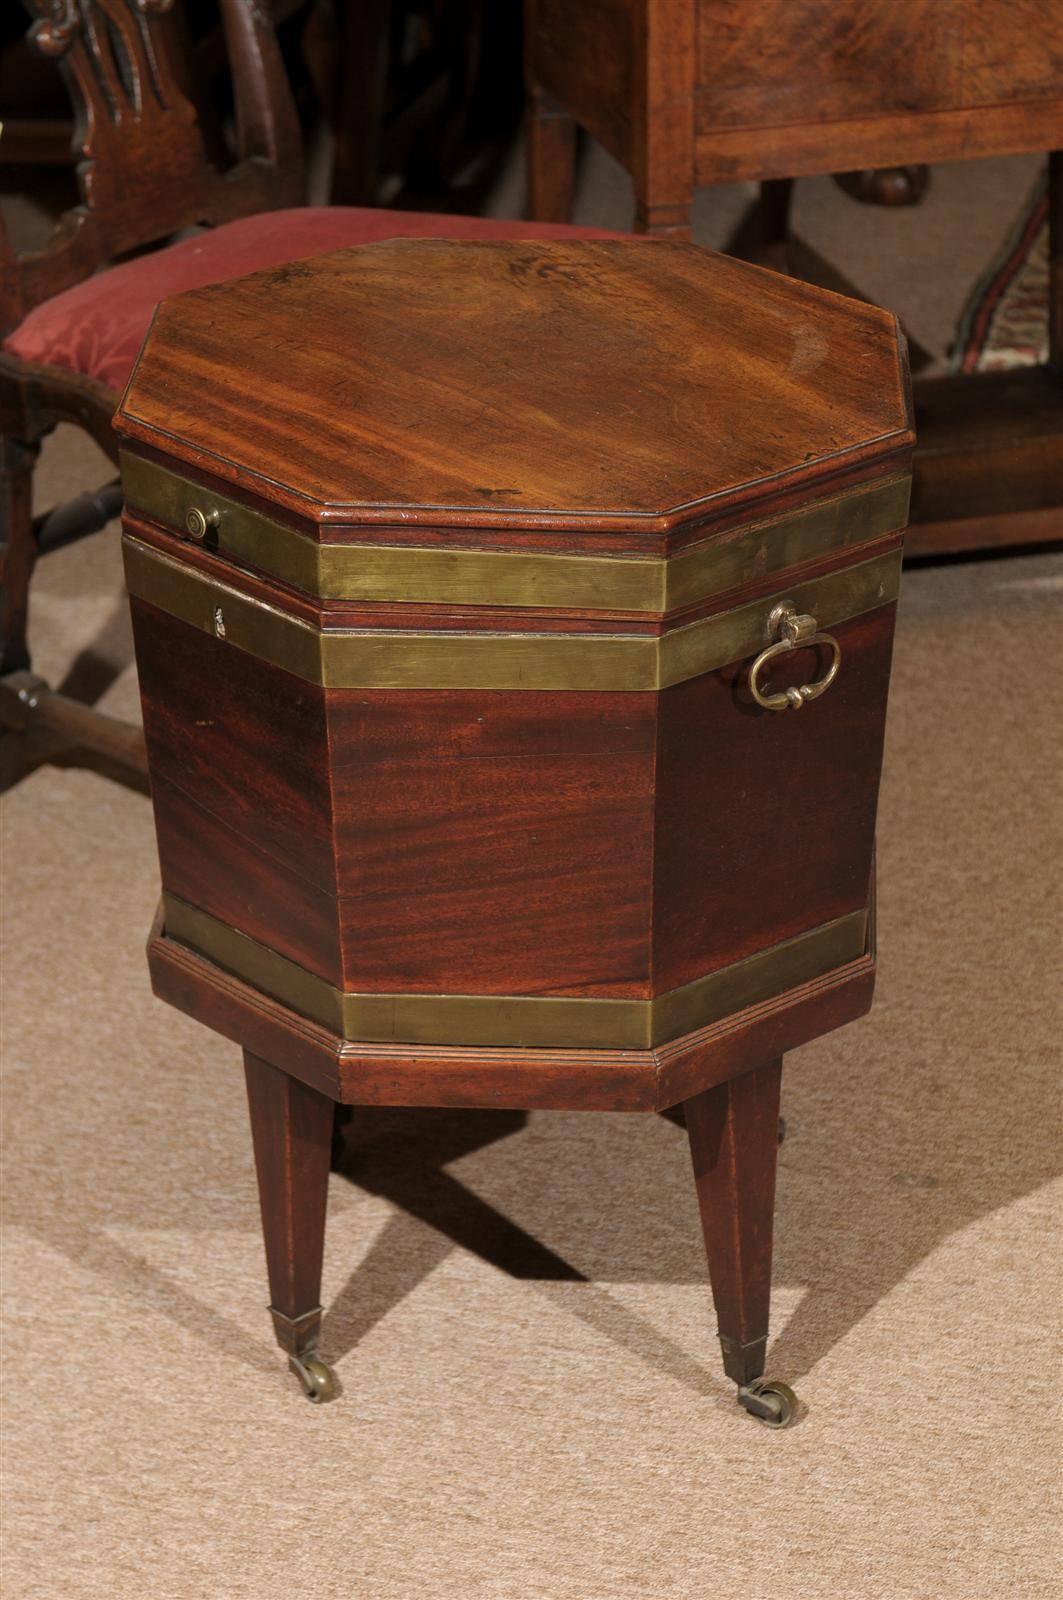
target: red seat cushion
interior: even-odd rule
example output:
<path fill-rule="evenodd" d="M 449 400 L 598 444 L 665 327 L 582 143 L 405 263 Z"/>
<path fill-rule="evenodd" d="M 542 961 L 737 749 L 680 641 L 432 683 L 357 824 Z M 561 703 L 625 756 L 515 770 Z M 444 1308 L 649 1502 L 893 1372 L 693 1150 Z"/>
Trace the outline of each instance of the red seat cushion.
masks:
<path fill-rule="evenodd" d="M 350 246 L 395 237 L 487 238 L 624 237 L 604 231 L 552 224 L 402 212 L 379 209 L 333 207 L 289 209 L 241 219 L 106 270 L 39 305 L 3 342 L 3 350 L 28 362 L 61 367 L 99 381 L 117 391 L 124 387 L 158 302 L 174 293 L 206 286 L 259 270 Z"/>

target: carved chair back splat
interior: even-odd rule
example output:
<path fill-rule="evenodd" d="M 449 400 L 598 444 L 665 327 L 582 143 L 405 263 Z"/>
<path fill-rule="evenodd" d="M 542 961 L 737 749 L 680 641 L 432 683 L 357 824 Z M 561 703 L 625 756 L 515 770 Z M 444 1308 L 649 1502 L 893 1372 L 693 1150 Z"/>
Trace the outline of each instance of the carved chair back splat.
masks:
<path fill-rule="evenodd" d="M 31 30 L 36 47 L 58 61 L 74 105 L 82 203 L 66 214 L 45 250 L 19 260 L 0 234 L 0 332 L 7 333 L 35 305 L 80 281 L 118 256 L 157 243 L 195 224 L 215 225 L 257 212 L 300 203 L 302 196 L 301 140 L 295 111 L 271 20 L 257 0 L 219 0 L 233 80 L 236 160 L 227 172 L 211 162 L 197 110 L 182 86 L 188 76 L 181 66 L 181 25 L 171 0 L 31 0 L 39 18 Z"/>

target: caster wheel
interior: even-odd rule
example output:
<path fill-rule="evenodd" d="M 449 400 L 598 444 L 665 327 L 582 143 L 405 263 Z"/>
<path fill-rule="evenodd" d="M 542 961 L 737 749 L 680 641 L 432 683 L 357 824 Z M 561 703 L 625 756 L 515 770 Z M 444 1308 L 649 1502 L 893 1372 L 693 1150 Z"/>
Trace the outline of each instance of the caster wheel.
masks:
<path fill-rule="evenodd" d="M 780 1116 L 778 1120 L 778 1143 L 781 1147 L 786 1137 L 787 1129 L 786 1119 Z"/>
<path fill-rule="evenodd" d="M 759 1378 L 748 1386 L 739 1388 L 737 1396 L 738 1402 L 746 1411 L 765 1426 L 780 1428 L 791 1425 L 796 1418 L 798 1405 L 797 1398 L 793 1390 L 783 1382 Z"/>
<path fill-rule="evenodd" d="M 312 1353 L 302 1357 L 289 1356 L 289 1369 L 297 1376 L 308 1399 L 315 1403 L 324 1403 L 334 1398 L 338 1391 L 338 1384 L 330 1367 Z"/>

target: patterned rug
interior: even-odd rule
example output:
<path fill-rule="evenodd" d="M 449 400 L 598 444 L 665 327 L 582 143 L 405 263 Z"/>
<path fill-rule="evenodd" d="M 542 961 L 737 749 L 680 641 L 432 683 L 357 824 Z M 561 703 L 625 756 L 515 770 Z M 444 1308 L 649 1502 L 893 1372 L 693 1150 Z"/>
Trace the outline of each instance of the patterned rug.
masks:
<path fill-rule="evenodd" d="M 974 287 L 960 318 L 951 354 L 952 370 L 965 373 L 1005 369 L 1045 362 L 1048 351 L 1049 258 L 1047 167 L 1038 181 L 1003 244 Z"/>

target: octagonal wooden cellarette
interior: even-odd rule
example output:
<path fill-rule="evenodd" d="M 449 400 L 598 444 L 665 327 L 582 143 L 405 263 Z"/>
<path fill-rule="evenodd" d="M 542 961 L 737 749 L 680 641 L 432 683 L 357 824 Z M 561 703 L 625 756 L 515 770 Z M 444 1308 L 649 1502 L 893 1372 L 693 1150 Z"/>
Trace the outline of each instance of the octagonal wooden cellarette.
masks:
<path fill-rule="evenodd" d="M 244 1047 L 275 1333 L 311 1398 L 328 1398 L 335 1380 L 317 1353 L 326 1198 L 335 1104 L 657 1111 L 682 1106 L 689 1134 L 725 1367 L 749 1412 L 775 1425 L 793 1416 L 790 1390 L 764 1379 L 781 1054 L 865 1012 L 872 993 L 872 844 L 913 437 L 904 351 L 890 314 L 686 245 L 652 242 L 467 243 L 403 240 L 339 252 L 182 295 L 161 306 L 116 419 L 124 442 L 125 546 L 164 892 L 148 953 L 156 992 Z"/>

